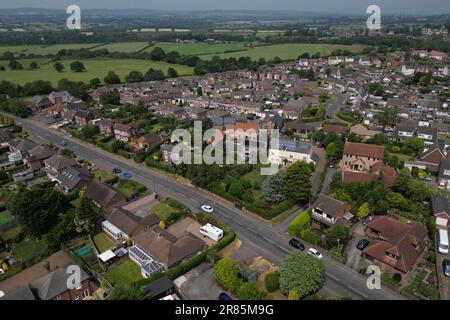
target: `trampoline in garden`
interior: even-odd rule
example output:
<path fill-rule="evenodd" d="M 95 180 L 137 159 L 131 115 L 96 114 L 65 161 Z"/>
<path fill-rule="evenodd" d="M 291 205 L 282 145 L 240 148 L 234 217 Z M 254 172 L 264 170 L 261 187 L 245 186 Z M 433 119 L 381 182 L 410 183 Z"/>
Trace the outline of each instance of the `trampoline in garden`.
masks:
<path fill-rule="evenodd" d="M 76 256 L 80 257 L 82 258 L 90 255 L 92 251 L 92 248 L 89 246 L 85 246 L 79 249 L 74 252 Z"/>

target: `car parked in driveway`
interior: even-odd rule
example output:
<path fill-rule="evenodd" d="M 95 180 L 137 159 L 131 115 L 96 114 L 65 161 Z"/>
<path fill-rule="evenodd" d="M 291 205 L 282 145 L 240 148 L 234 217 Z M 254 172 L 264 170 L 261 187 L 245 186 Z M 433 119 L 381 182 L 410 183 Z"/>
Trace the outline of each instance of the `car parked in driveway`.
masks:
<path fill-rule="evenodd" d="M 203 211 L 209 214 L 211 214 L 215 211 L 214 210 L 211 206 L 207 205 L 202 205 L 201 208 Z"/>
<path fill-rule="evenodd" d="M 362 250 L 361 251 L 365 249 L 370 243 L 370 241 L 366 239 L 361 239 L 357 244 L 356 246 L 358 250 Z"/>
<path fill-rule="evenodd" d="M 450 260 L 446 259 L 444 259 L 443 262 L 443 272 L 445 276 L 450 277 Z"/>
<path fill-rule="evenodd" d="M 305 250 L 305 246 L 298 240 L 296 239 L 292 239 L 289 241 L 289 245 L 299 250 L 303 251 Z"/>
<path fill-rule="evenodd" d="M 307 250 L 308 254 L 309 254 L 319 259 L 322 259 L 323 257 L 321 253 L 315 249 L 314 248 L 310 248 L 309 250 L 308 248 L 308 252 Z"/>
<path fill-rule="evenodd" d="M 218 300 L 225 301 L 233 300 L 227 293 L 223 292 L 221 292 L 218 297 Z"/>

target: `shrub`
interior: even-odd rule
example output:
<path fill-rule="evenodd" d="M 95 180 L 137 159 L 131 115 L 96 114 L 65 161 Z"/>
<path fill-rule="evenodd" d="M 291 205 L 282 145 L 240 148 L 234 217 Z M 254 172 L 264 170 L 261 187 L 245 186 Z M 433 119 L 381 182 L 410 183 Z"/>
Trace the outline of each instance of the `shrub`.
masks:
<path fill-rule="evenodd" d="M 259 289 L 254 283 L 242 283 L 237 289 L 235 294 L 238 299 L 241 300 L 268 300 L 269 296 L 264 292 Z"/>
<path fill-rule="evenodd" d="M 349 236 L 349 230 L 348 226 L 344 225 L 339 225 L 330 229 L 326 236 L 326 241 L 327 243 L 331 248 L 335 247 L 338 243 L 343 243 L 345 239 Z"/>
<path fill-rule="evenodd" d="M 291 236 L 295 236 L 300 237 L 300 234 L 302 230 L 309 226 L 310 220 L 311 220 L 309 214 L 305 211 L 301 213 L 289 224 L 288 228 L 288 232 Z"/>
<path fill-rule="evenodd" d="M 265 279 L 265 287 L 268 292 L 273 292 L 279 289 L 279 277 L 280 275 L 278 271 L 271 273 L 266 275 Z"/>
<path fill-rule="evenodd" d="M 300 234 L 300 238 L 313 245 L 315 245 L 319 244 L 320 240 L 320 237 L 314 232 L 310 229 L 303 229 Z"/>
<path fill-rule="evenodd" d="M 285 258 L 280 267 L 280 289 L 285 294 L 287 294 L 294 289 L 301 297 L 303 297 L 316 292 L 322 287 L 325 282 L 325 267 L 323 261 L 303 252 L 295 251 Z"/>
<path fill-rule="evenodd" d="M 130 157 L 130 156 L 129 152 L 121 149 L 117 151 L 117 153 L 118 155 L 127 159 L 131 158 Z"/>
<path fill-rule="evenodd" d="M 223 258 L 217 262 L 214 268 L 214 275 L 216 280 L 220 285 L 226 289 L 233 289 L 238 287 L 239 283 L 239 268 L 233 260 L 229 258 Z"/>

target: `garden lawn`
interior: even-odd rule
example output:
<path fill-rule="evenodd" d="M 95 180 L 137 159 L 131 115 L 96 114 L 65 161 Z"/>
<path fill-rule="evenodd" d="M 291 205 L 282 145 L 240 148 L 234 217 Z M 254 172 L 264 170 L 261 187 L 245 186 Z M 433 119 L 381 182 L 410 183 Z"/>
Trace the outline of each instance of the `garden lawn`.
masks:
<path fill-rule="evenodd" d="M 94 170 L 93 173 L 94 177 L 102 181 L 110 180 L 110 179 L 114 178 L 114 175 L 105 171 L 101 170 Z"/>
<path fill-rule="evenodd" d="M 21 261 L 25 261 L 35 256 L 39 255 L 43 253 L 47 250 L 47 244 L 45 240 L 26 239 L 21 242 L 15 245 L 13 249 L 13 257 L 17 260 Z"/>
<path fill-rule="evenodd" d="M 262 58 L 269 60 L 278 57 L 284 60 L 293 60 L 298 58 L 298 56 L 304 53 L 314 54 L 318 52 L 323 56 L 325 55 L 329 55 L 333 50 L 338 49 L 348 50 L 356 53 L 361 51 L 366 46 L 356 45 L 342 45 L 320 44 L 282 44 L 278 45 L 259 46 L 252 48 L 246 51 L 229 53 L 218 54 L 219 57 L 224 58 L 228 58 L 233 57 L 237 58 L 242 57 L 249 57 L 255 60 Z M 211 59 L 215 54 L 202 57 L 202 59 Z"/>
<path fill-rule="evenodd" d="M 122 263 L 114 267 L 102 275 L 114 286 L 120 285 L 125 286 L 129 286 L 134 282 L 142 279 L 140 269 L 137 264 L 128 259 Z"/>
<path fill-rule="evenodd" d="M 7 211 L 4 211 L 0 212 L 0 225 L 2 224 L 6 224 L 14 220 L 14 217 Z"/>
<path fill-rule="evenodd" d="M 135 181 L 131 180 L 126 180 L 122 179 L 114 186 L 126 197 L 138 192 L 141 193 L 145 192 L 147 188 L 143 185 Z"/>
<path fill-rule="evenodd" d="M 167 204 L 163 202 L 160 202 L 154 206 L 150 209 L 150 212 L 155 214 L 162 220 L 166 221 L 170 215 L 177 211 Z"/>
<path fill-rule="evenodd" d="M 14 227 L 2 232 L 1 233 L 0 235 L 2 239 L 6 241 L 9 240 L 10 240 L 16 237 L 20 234 L 21 230 L 20 226 L 16 226 Z"/>
<path fill-rule="evenodd" d="M 94 234 L 93 240 L 95 244 L 101 253 L 106 251 L 110 249 L 114 246 L 114 243 L 105 233 L 101 232 L 95 235 Z"/>
<path fill-rule="evenodd" d="M 7 80 L 13 83 L 22 84 L 32 81 L 39 80 L 49 80 L 55 87 L 60 79 L 66 78 L 72 81 L 82 81 L 87 83 L 92 79 L 97 77 L 102 81 L 109 71 L 113 71 L 117 74 L 123 82 L 125 77 L 131 71 L 139 71 L 144 73 L 150 68 L 162 70 L 166 74 L 169 67 L 175 68 L 179 75 L 189 75 L 193 74 L 193 68 L 185 66 L 163 62 L 157 62 L 140 59 L 120 59 L 97 58 L 93 59 L 76 59 L 60 60 L 66 69 L 59 74 L 53 67 L 54 63 L 47 59 L 28 59 L 18 60 L 25 69 L 19 70 L 11 70 L 7 67 L 8 61 L 0 61 L 0 65 L 2 65 L 7 69 L 4 71 L 0 71 L 0 80 Z M 81 61 L 87 69 L 83 72 L 72 72 L 69 64 L 76 60 Z M 34 61 L 38 63 L 39 68 L 34 70 L 29 69 L 29 64 Z"/>

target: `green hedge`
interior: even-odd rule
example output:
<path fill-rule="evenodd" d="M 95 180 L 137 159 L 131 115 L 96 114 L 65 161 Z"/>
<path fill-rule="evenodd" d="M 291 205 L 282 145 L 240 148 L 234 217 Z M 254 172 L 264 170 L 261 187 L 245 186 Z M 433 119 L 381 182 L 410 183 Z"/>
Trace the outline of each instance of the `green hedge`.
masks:
<path fill-rule="evenodd" d="M 256 213 L 262 217 L 268 220 L 272 219 L 287 210 L 291 208 L 295 205 L 295 202 L 291 200 L 286 200 L 271 208 L 273 209 L 266 209 L 257 207 L 252 204 L 246 202 L 245 201 L 244 206 L 246 209 Z"/>
<path fill-rule="evenodd" d="M 305 228 L 309 226 L 311 220 L 310 216 L 308 212 L 305 211 L 301 213 L 289 224 L 288 229 L 288 234 L 292 236 L 300 237 L 301 231 L 305 229 Z"/>
<path fill-rule="evenodd" d="M 305 229 L 300 232 L 300 238 L 313 245 L 318 245 L 320 241 L 320 237 L 310 229 Z"/>
<path fill-rule="evenodd" d="M 130 153 L 127 151 L 123 150 L 119 149 L 121 150 L 118 150 L 117 154 L 122 157 L 128 159 L 130 159 Z"/>
<path fill-rule="evenodd" d="M 231 229 L 223 225 L 219 225 L 225 231 L 225 235 L 218 243 L 211 247 L 204 250 L 200 253 L 184 261 L 180 264 L 164 272 L 156 274 L 151 277 L 135 282 L 138 286 L 146 286 L 166 274 L 172 281 L 177 278 L 186 273 L 200 264 L 206 261 L 208 254 L 213 251 L 218 251 L 222 249 L 232 242 L 235 238 L 235 232 Z"/>
<path fill-rule="evenodd" d="M 147 157 L 145 161 L 145 163 L 148 167 L 152 167 L 157 169 L 171 173 L 176 173 L 176 172 L 175 168 L 159 162 L 154 160 L 150 158 L 152 157 Z"/>

